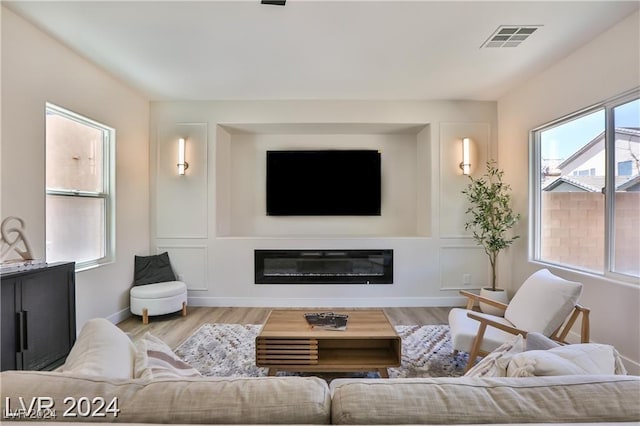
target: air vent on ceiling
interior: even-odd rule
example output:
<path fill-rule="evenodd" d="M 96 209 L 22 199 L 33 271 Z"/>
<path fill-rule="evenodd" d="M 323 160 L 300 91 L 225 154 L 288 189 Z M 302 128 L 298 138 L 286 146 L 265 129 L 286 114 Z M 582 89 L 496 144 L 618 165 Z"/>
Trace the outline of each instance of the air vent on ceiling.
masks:
<path fill-rule="evenodd" d="M 502 25 L 484 42 L 481 48 L 517 47 L 519 45 L 536 31 L 536 30 L 542 26 L 538 25 L 517 26 L 515 25 Z"/>
<path fill-rule="evenodd" d="M 286 0 L 261 0 L 261 4 L 272 5 L 285 6 L 286 2 Z"/>

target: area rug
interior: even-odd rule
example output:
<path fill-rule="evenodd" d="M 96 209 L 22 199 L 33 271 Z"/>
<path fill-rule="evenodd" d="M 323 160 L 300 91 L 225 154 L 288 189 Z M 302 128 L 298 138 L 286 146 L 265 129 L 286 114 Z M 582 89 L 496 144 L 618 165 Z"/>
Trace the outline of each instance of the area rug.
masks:
<path fill-rule="evenodd" d="M 197 331 L 176 348 L 175 353 L 205 376 L 228 377 L 258 377 L 267 375 L 267 369 L 255 366 L 255 339 L 262 325 L 248 325 L 215 323 L 202 325 Z M 394 378 L 427 377 L 450 377 L 461 376 L 467 361 L 467 354 L 460 351 L 456 357 L 452 356 L 450 333 L 448 325 L 434 325 L 420 326 L 395 326 L 402 340 L 402 357 L 401 366 L 397 368 L 389 368 L 389 377 Z M 377 372 L 348 375 L 350 377 L 379 377 Z M 281 376 L 302 374 L 279 371 L 277 375 Z"/>

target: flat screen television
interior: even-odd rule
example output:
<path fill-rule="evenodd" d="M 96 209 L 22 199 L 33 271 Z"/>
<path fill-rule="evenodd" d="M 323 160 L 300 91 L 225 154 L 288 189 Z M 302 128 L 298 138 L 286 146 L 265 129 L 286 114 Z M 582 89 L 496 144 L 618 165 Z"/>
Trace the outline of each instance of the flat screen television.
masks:
<path fill-rule="evenodd" d="M 361 216 L 379 216 L 381 212 L 381 154 L 375 150 L 296 150 L 294 151 L 267 151 L 266 174 L 266 207 L 267 215 L 278 216 L 326 216 L 330 215 Z"/>

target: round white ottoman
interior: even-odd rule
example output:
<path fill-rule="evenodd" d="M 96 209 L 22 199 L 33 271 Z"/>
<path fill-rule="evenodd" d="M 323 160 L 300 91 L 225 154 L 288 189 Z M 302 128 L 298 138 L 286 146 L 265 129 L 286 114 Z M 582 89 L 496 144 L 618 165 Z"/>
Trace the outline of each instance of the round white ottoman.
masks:
<path fill-rule="evenodd" d="M 130 289 L 130 310 L 132 314 L 141 315 L 143 320 L 143 324 L 148 324 L 148 315 L 161 315 L 176 312 L 182 309 L 182 316 L 186 316 L 187 296 L 187 288 L 185 283 L 180 281 L 165 282 L 135 286 Z"/>

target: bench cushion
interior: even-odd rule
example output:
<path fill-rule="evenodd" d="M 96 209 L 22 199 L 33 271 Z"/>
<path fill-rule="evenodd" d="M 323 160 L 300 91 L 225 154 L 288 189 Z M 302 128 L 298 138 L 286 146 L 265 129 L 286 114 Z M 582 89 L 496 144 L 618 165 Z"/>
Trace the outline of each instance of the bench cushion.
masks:
<path fill-rule="evenodd" d="M 182 294 L 187 291 L 186 284 L 180 281 L 169 281 L 165 282 L 132 287 L 130 291 L 131 297 L 142 299 L 156 299 L 170 297 Z"/>

